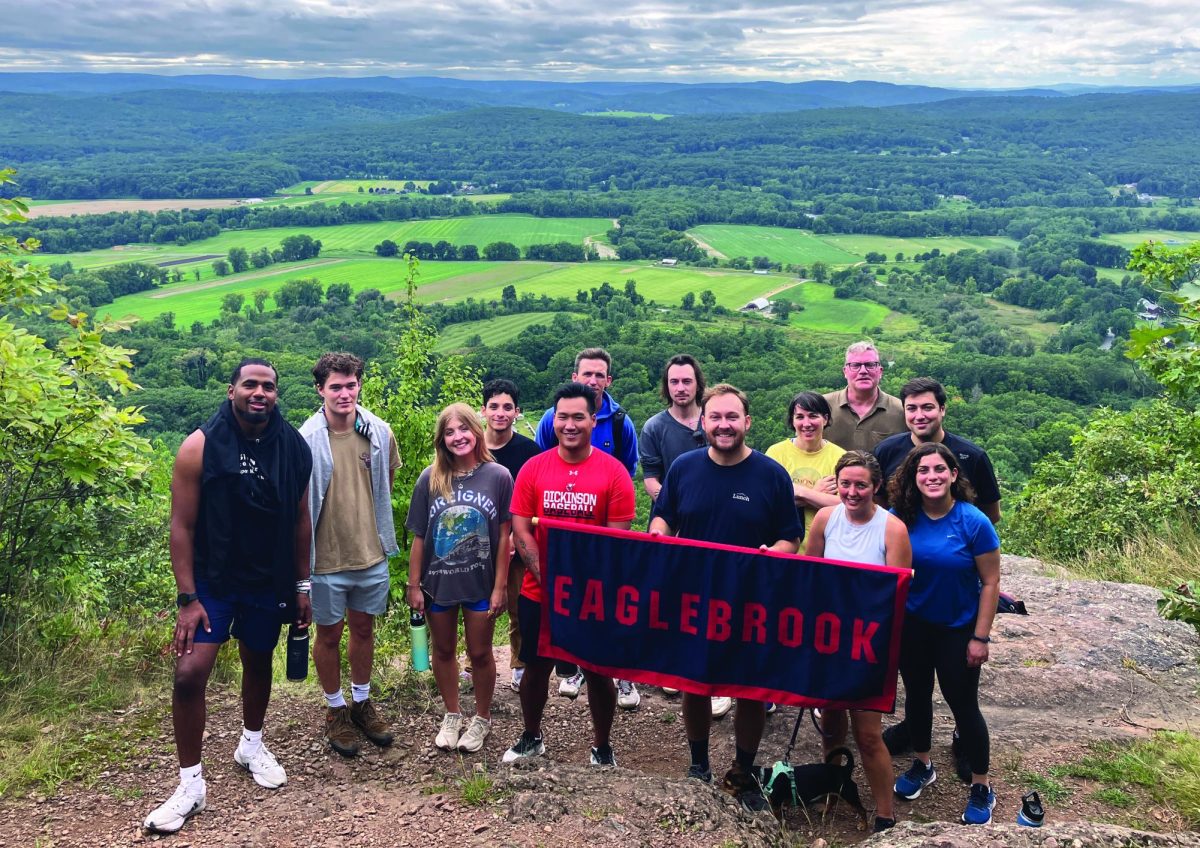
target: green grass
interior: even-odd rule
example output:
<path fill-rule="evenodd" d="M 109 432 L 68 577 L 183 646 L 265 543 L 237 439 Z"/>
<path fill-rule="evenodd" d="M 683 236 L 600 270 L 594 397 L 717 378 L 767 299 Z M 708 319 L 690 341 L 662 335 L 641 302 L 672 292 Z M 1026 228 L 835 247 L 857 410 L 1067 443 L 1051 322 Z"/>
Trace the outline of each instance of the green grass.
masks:
<path fill-rule="evenodd" d="M 587 112 L 581 114 L 586 116 L 628 118 L 650 118 L 656 120 L 661 120 L 672 116 L 667 113 L 659 113 L 621 110 L 607 111 Z"/>
<path fill-rule="evenodd" d="M 1145 230 L 1126 233 L 1107 234 L 1100 236 L 1101 240 L 1117 244 L 1130 249 L 1148 240 L 1153 240 L 1161 243 L 1178 242 L 1182 245 L 1200 240 L 1200 232 L 1190 231 Z"/>
<path fill-rule="evenodd" d="M 810 282 L 798 285 L 780 292 L 775 296 L 804 306 L 803 311 L 793 311 L 789 316 L 789 325 L 812 331 L 820 331 L 848 335 L 864 334 L 864 328 L 872 329 L 881 325 L 888 334 L 907 334 L 919 331 L 919 322 L 910 316 L 892 312 L 885 306 L 873 302 L 837 299 L 834 295 L 834 289 L 830 286 Z"/>
<path fill-rule="evenodd" d="M 988 297 L 987 303 L 993 312 L 993 316 L 1003 326 L 1026 332 L 1036 341 L 1043 341 L 1049 338 L 1057 332 L 1059 326 L 1051 322 L 1041 321 L 1036 310 L 1009 304 Z"/>
<path fill-rule="evenodd" d="M 493 346 L 503 343 L 515 337 L 528 326 L 548 324 L 552 321 L 556 313 L 544 312 L 531 312 L 502 316 L 496 318 L 450 325 L 441 331 L 436 349 L 440 352 L 448 352 L 466 347 L 469 339 L 478 334 L 484 345 Z"/>
<path fill-rule="evenodd" d="M 1127 748 L 1104 742 L 1093 747 L 1093 753 L 1077 763 L 1052 769 L 1056 776 L 1067 776 L 1096 781 L 1105 785 L 1102 790 L 1114 790 L 1127 797 L 1142 792 L 1157 803 L 1167 805 L 1182 817 L 1189 828 L 1200 826 L 1200 739 L 1187 733 L 1160 731 L 1148 740 L 1135 742 Z"/>
<path fill-rule="evenodd" d="M 738 257 L 768 256 L 773 261 L 788 264 L 806 265 L 819 261 L 834 265 L 852 264 L 861 261 L 862 257 L 835 246 L 822 238 L 798 229 L 744 225 L 711 224 L 693 228 L 687 232 L 729 258 Z"/>
<path fill-rule="evenodd" d="M 898 252 L 908 257 L 938 249 L 944 254 L 970 249 L 984 250 L 1000 247 L 1016 248 L 1017 242 L 1003 237 L 950 237 L 904 238 L 870 235 L 817 235 L 802 230 L 777 227 L 715 224 L 696 227 L 687 232 L 728 257 L 768 256 L 773 261 L 786 264 L 807 265 L 819 261 L 832 265 L 846 265 L 861 262 L 868 252 L 884 253 L 891 261 Z"/>
<path fill-rule="evenodd" d="M 620 290 L 627 279 L 635 279 L 639 294 L 663 304 L 678 305 L 684 293 L 712 289 L 719 304 L 735 310 L 779 284 L 780 276 L 758 276 L 747 272 L 684 268 L 664 268 L 654 263 L 601 262 L 566 264 L 521 261 L 507 263 L 422 261 L 418 297 L 421 302 L 455 302 L 468 298 L 499 299 L 505 286 L 513 284 L 520 295 L 526 292 L 573 298 L 578 290 L 595 288 L 607 281 Z M 255 289 L 277 290 L 288 279 L 317 277 L 325 287 L 334 282 L 348 283 L 355 292 L 374 287 L 387 294 L 397 294 L 404 289 L 405 264 L 399 259 L 338 259 L 334 257 L 324 264 L 308 267 L 303 262 L 286 269 L 273 265 L 267 276 L 252 277 L 253 271 L 221 278 L 213 277 L 209 263 L 203 263 L 200 284 L 191 279 L 151 291 L 126 296 L 96 310 L 99 315 L 152 317 L 168 311 L 175 313 L 177 324 L 208 320 L 219 315 L 221 300 L 226 293 L 242 293 L 249 302 Z M 874 318 L 866 322 L 873 326 L 887 316 L 887 310 L 877 305 L 843 301 L 830 315 L 853 306 L 865 306 Z"/>
<path fill-rule="evenodd" d="M 1068 787 L 1057 777 L 1044 775 L 1037 772 L 1026 770 L 1020 770 L 1015 777 L 1019 785 L 1027 791 L 1032 789 L 1037 791 L 1044 804 L 1057 805 L 1071 796 L 1072 790 Z"/>

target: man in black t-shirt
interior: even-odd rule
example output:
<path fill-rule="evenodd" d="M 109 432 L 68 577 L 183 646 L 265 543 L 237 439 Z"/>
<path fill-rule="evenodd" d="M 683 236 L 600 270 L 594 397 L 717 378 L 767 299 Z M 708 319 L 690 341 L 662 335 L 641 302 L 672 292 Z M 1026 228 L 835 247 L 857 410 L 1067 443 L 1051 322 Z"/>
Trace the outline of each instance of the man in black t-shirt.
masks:
<path fill-rule="evenodd" d="M 483 389 L 483 405 L 481 411 L 486 423 L 485 443 L 496 461 L 507 469 L 515 480 L 524 463 L 541 452 L 536 442 L 515 431 L 514 423 L 521 418 L 518 387 L 507 379 L 497 379 L 488 382 Z M 508 605 L 511 679 L 510 686 L 513 691 L 519 691 L 524 671 L 524 665 L 519 658 L 521 643 L 517 602 L 526 566 L 513 544 L 508 548 L 512 554 L 508 575 Z"/>
<path fill-rule="evenodd" d="M 945 431 L 942 426 L 946 408 L 946 392 L 937 380 L 922 377 L 911 380 L 901 389 L 900 395 L 908 431 L 885 439 L 875 447 L 874 453 L 884 471 L 885 479 L 890 479 L 913 448 L 926 442 L 940 442 L 954 452 L 965 476 L 976 491 L 975 505 L 996 525 L 1000 520 L 1000 490 L 990 459 L 984 450 L 968 440 Z M 886 502 L 886 486 L 881 489 L 880 495 Z"/>
<path fill-rule="evenodd" d="M 178 613 L 171 647 L 176 658 L 172 710 L 181 781 L 173 796 L 146 817 L 144 827 L 150 832 L 173 833 L 205 808 L 206 788 L 200 767 L 206 715 L 206 687 L 220 647 L 231 635 L 238 640 L 242 669 L 243 732 L 233 758 L 259 785 L 273 790 L 287 783 L 285 771 L 262 742 L 262 728 L 272 684 L 272 654 L 285 620 L 306 629 L 311 621 L 310 588 L 311 519 L 306 494 L 313 461 L 308 445 L 277 409 L 277 372 L 265 359 L 245 359 L 233 371 L 225 401 L 216 414 L 184 440 L 176 458 L 171 485 L 170 556 L 178 591 Z"/>
<path fill-rule="evenodd" d="M 709 447 L 683 454 L 670 466 L 657 501 L 649 533 L 671 535 L 710 542 L 796 553 L 804 534 L 804 525 L 794 501 L 791 477 L 780 464 L 745 445 L 745 439 L 751 423 L 748 400 L 741 391 L 726 383 L 709 388 L 702 399 L 700 414 Z M 734 715 L 735 760 L 725 776 L 723 788 L 736 796 L 744 808 L 759 812 L 768 805 L 751 771 L 765 725 L 765 703 L 738 697 Z M 709 698 L 684 692 L 683 709 L 684 724 L 691 755 L 688 777 L 711 783 L 709 740 L 712 718 Z"/>

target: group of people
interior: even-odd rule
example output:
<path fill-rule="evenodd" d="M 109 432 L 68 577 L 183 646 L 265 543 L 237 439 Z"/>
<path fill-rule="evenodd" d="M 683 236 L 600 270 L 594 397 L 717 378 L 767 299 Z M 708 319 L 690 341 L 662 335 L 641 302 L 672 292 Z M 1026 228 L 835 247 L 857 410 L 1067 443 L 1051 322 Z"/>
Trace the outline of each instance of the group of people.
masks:
<path fill-rule="evenodd" d="M 543 518 L 629 530 L 635 517 L 634 475 L 639 461 L 651 507 L 649 534 L 915 569 L 907 604 L 899 669 L 905 684 L 905 722 L 916 754 L 912 767 L 895 780 L 877 711 L 826 711 L 822 717 L 826 751 L 841 746 L 850 726 L 875 800 L 877 832 L 895 824 L 893 797 L 915 799 L 937 776 L 930 759 L 935 671 L 973 774 L 963 822 L 987 823 L 995 800 L 988 781 L 989 740 L 976 695 L 999 593 L 999 489 L 986 452 L 943 429 L 946 393 L 934 379 L 911 379 L 896 398 L 879 389 L 884 366 L 874 345 L 864 340 L 847 348 L 844 389 L 827 394 L 799 392 L 785 418 L 794 436 L 758 453 L 745 443 L 752 422 L 747 395 L 728 383 L 707 387 L 700 363 L 687 353 L 673 356 L 663 368 L 660 390 L 666 407 L 638 429 L 610 392 L 613 360 L 603 348 L 583 349 L 530 440 L 515 431 L 521 414 L 519 388 L 503 378 L 486 384 L 479 408 L 458 402 L 441 411 L 432 438 L 435 459 L 417 480 L 404 525 L 411 536 L 407 602 L 429 620 L 433 674 L 446 709 L 434 743 L 443 750 L 480 751 L 492 729 L 491 708 L 497 677 L 491 642 L 496 618 L 508 610 L 512 653 L 511 687 L 519 693 L 523 726 L 504 762 L 545 754 L 542 722 L 552 673 L 558 671 L 560 694 L 575 698 L 586 687 L 592 730 L 591 765 L 616 766 L 610 735 L 617 707 L 635 710 L 640 700 L 635 684 L 540 656 Z M 237 637 L 243 666 L 243 731 L 233 758 L 267 789 L 284 785 L 287 775 L 261 740 L 274 650 L 282 623 L 316 624 L 313 657 L 326 702 L 326 738 L 343 757 L 358 754 L 362 738 L 386 747 L 393 737 L 370 699 L 375 617 L 387 611 L 388 558 L 398 552 L 390 496 L 400 457 L 388 424 L 358 404 L 364 363 L 349 354 L 324 354 L 312 370 L 321 407 L 297 432 L 276 409 L 277 374 L 265 360 L 245 359 L 232 374 L 225 404 L 180 447 L 172 480 L 171 558 L 178 587 L 173 714 L 180 769 L 180 786 L 144 823 L 148 830 L 173 833 L 206 805 L 201 760 L 206 684 L 220 644 Z M 752 769 L 771 704 L 682 693 L 682 709 L 691 758 L 687 776 L 710 784 L 709 737 L 712 720 L 734 709 L 735 755 L 721 785 L 752 811 L 768 805 Z M 473 717 L 461 711 L 458 641 L 460 610 L 475 697 Z M 347 622 L 352 702 L 346 703 L 341 680 L 341 639 Z"/>

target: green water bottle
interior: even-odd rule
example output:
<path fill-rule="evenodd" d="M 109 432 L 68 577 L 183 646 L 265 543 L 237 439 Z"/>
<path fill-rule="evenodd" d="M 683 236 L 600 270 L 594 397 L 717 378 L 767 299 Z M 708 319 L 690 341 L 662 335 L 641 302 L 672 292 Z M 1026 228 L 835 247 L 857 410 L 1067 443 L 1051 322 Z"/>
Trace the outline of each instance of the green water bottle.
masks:
<path fill-rule="evenodd" d="M 428 640 L 428 631 L 424 616 L 419 612 L 413 611 L 410 618 L 411 632 L 411 657 L 414 670 L 419 671 L 428 671 L 430 667 L 430 660 Z"/>

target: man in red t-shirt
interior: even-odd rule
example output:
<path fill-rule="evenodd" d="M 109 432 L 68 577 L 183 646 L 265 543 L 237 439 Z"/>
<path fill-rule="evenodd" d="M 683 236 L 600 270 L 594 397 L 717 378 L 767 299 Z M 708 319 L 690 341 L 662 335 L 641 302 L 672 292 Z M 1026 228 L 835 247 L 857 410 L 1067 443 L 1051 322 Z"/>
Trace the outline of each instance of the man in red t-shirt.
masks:
<path fill-rule="evenodd" d="M 514 542 L 527 567 L 518 604 L 521 635 L 521 659 L 526 668 L 520 691 L 524 730 L 519 740 L 503 756 L 504 763 L 546 753 L 541 726 L 554 660 L 538 655 L 543 595 L 541 566 L 546 534 L 545 528 L 535 528 L 533 519 L 544 517 L 609 528 L 629 529 L 635 514 L 635 498 L 632 480 L 621 462 L 590 444 L 596 409 L 595 393 L 584 384 L 568 382 L 555 393 L 553 426 L 558 445 L 527 461 L 516 478 L 511 506 Z M 611 677 L 584 670 L 594 736 L 590 760 L 593 766 L 616 766 L 610 735 L 616 704 L 616 689 Z"/>

